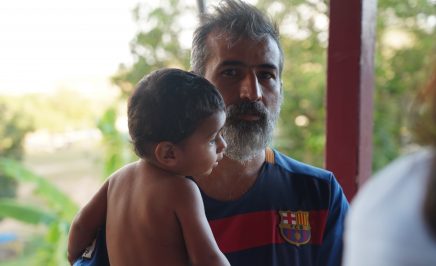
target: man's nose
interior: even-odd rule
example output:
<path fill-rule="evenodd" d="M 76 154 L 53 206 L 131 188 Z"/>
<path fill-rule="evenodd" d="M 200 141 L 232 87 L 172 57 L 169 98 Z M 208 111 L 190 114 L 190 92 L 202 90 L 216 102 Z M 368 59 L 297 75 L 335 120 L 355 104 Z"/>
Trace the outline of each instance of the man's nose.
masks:
<path fill-rule="evenodd" d="M 249 71 L 244 77 L 241 83 L 240 92 L 240 98 L 251 102 L 258 101 L 262 98 L 262 93 L 260 85 L 257 78 L 256 73 Z"/>

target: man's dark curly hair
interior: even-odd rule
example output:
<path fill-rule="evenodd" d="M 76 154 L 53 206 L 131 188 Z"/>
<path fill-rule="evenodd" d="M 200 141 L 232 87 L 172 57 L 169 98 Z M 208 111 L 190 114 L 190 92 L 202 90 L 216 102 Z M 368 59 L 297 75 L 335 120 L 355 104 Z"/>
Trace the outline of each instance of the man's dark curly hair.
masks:
<path fill-rule="evenodd" d="M 170 68 L 165 68 L 153 72 L 143 78 L 137 85 L 129 100 L 128 107 L 128 125 L 129 131 L 136 154 L 142 158 L 147 157 L 151 155 L 150 150 L 153 144 L 163 141 L 168 141 L 176 144 L 183 140 L 195 131 L 196 128 L 207 118 L 216 112 L 225 110 L 225 105 L 222 97 L 214 86 L 207 80 L 195 74 L 178 69 Z"/>

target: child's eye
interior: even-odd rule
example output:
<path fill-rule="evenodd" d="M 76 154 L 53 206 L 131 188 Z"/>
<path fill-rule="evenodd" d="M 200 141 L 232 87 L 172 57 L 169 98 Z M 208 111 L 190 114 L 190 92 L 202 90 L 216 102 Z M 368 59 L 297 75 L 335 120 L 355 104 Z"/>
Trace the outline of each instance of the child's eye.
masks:
<path fill-rule="evenodd" d="M 216 143 L 216 139 L 215 138 L 209 141 L 210 146 L 211 145 L 217 144 Z"/>

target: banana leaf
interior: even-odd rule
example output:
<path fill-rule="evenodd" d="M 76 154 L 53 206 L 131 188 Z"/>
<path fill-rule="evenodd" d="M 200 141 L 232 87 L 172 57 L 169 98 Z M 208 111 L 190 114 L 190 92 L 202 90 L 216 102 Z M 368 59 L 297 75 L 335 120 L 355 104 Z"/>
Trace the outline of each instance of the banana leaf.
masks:
<path fill-rule="evenodd" d="M 58 219 L 54 214 L 45 211 L 38 207 L 22 203 L 12 199 L 0 198 L 0 218 L 12 218 L 28 224 L 34 224 L 34 225 L 42 223 L 48 225 Z"/>
<path fill-rule="evenodd" d="M 70 199 L 69 196 L 64 193 L 46 179 L 32 172 L 25 167 L 18 161 L 6 158 L 0 158 L 0 171 L 6 176 L 14 179 L 20 182 L 26 182 L 36 184 L 35 192 L 39 197 L 45 200 L 49 208 L 65 220 L 70 221 L 72 220 L 78 209 L 77 204 Z"/>

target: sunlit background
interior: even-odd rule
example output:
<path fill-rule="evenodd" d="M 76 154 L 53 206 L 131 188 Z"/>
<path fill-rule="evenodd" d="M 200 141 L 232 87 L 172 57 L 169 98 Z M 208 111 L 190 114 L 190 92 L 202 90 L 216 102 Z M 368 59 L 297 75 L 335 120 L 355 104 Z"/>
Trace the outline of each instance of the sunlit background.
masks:
<path fill-rule="evenodd" d="M 136 159 L 130 148 L 126 129 L 125 102 L 134 85 L 143 75 L 156 68 L 167 66 L 189 68 L 189 55 L 192 32 L 197 24 L 197 0 L 138 1 L 134 0 L 38 0 L 0 0 L 0 265 L 67 265 L 65 256 L 68 226 L 79 207 L 86 203 L 110 173 L 122 165 Z M 285 99 L 273 146 L 298 159 L 322 167 L 325 139 L 325 94 L 326 48 L 328 44 L 328 3 L 321 0 L 254 0 L 249 2 L 270 13 L 280 24 L 285 60 L 283 76 Z M 376 90 L 374 94 L 374 172 L 413 145 L 407 125 L 407 109 L 415 93 L 428 74 L 427 66 L 435 54 L 436 0 L 411 0 L 401 1 L 379 0 L 377 29 L 376 60 Z M 219 1 L 205 1 L 207 7 Z"/>

